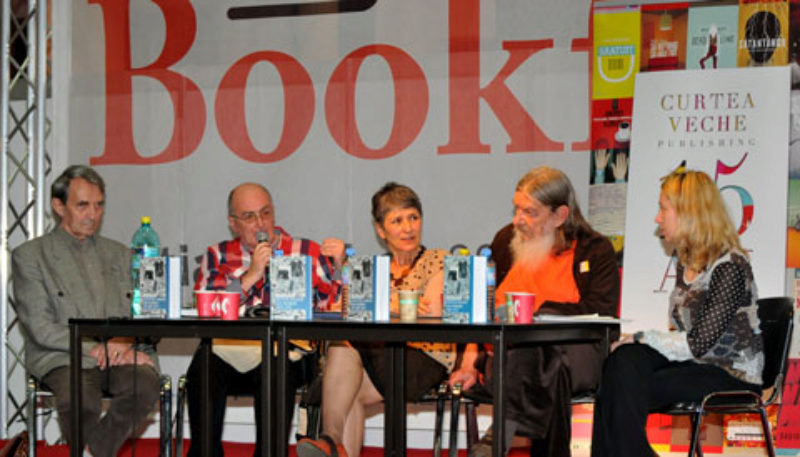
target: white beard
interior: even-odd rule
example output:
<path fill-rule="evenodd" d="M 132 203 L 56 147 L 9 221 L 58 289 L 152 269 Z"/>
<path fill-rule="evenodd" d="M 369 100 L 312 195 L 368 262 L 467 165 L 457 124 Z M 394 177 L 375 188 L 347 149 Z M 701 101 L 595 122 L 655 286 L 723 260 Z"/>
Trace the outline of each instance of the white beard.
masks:
<path fill-rule="evenodd" d="M 527 240 L 523 238 L 519 231 L 515 227 L 514 235 L 510 244 L 510 248 L 513 256 L 513 263 L 522 265 L 527 269 L 535 269 L 544 260 L 552 254 L 555 241 L 555 236 L 543 236 Z"/>

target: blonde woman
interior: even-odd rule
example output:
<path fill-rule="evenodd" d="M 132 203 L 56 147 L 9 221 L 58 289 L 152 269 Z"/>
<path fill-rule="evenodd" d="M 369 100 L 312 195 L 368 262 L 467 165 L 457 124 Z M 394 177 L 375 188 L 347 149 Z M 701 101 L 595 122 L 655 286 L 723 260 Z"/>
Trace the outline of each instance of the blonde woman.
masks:
<path fill-rule="evenodd" d="M 708 393 L 719 390 L 749 390 L 760 393 L 761 375 L 764 359 L 756 307 L 756 289 L 749 260 L 739 241 L 737 233 L 714 182 L 702 171 L 688 171 L 669 175 L 663 179 L 656 222 L 663 240 L 676 251 L 678 262 L 676 282 L 670 297 L 669 317 L 673 331 L 646 330 L 624 338 L 617 343 L 606 362 L 594 412 L 592 456 L 655 456 L 646 436 L 646 421 L 649 413 L 679 401 L 699 401 Z"/>

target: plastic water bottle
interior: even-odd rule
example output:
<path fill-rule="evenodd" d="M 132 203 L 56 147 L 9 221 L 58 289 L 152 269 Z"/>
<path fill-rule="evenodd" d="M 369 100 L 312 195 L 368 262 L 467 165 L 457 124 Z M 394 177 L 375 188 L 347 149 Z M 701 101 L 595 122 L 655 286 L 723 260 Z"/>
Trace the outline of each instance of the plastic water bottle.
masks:
<path fill-rule="evenodd" d="M 158 235 L 152 228 L 150 224 L 151 220 L 149 216 L 145 216 L 141 218 L 141 225 L 132 238 L 131 247 L 132 256 L 131 271 L 133 282 L 133 295 L 131 304 L 132 314 L 135 316 L 141 314 L 141 286 L 139 274 L 141 258 L 146 257 L 156 257 L 160 255 L 160 243 Z"/>
<path fill-rule="evenodd" d="M 486 301 L 488 314 L 487 314 L 490 322 L 494 321 L 495 307 L 496 270 L 496 266 L 491 257 L 492 252 L 490 248 L 486 247 L 481 250 L 480 255 L 487 257 L 486 282 L 487 299 Z"/>
<path fill-rule="evenodd" d="M 342 293 L 341 310 L 342 319 L 347 319 L 349 314 L 350 298 L 350 287 L 352 279 L 352 268 L 351 259 L 356 253 L 355 249 L 351 247 L 346 247 L 345 252 L 346 256 L 341 269 Z"/>

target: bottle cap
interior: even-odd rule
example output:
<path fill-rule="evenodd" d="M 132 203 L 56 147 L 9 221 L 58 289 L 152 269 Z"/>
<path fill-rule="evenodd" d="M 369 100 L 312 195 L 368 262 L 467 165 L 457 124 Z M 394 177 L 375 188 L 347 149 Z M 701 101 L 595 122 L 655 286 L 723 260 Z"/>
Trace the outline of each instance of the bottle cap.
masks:
<path fill-rule="evenodd" d="M 277 249 L 273 251 L 273 256 L 275 257 L 279 257 L 283 256 L 283 250 L 279 249 Z"/>
<path fill-rule="evenodd" d="M 469 250 L 465 248 L 462 248 L 458 249 L 458 255 L 464 256 L 468 256 L 469 254 Z"/>
<path fill-rule="evenodd" d="M 148 216 L 145 216 L 141 217 L 141 223 L 144 224 L 150 224 L 151 222 L 151 218 Z"/>
<path fill-rule="evenodd" d="M 480 255 L 488 258 L 489 257 L 491 256 L 492 252 L 490 248 L 486 247 L 485 247 L 480 250 Z"/>
<path fill-rule="evenodd" d="M 356 254 L 356 250 L 355 249 L 351 247 L 347 247 L 345 251 L 345 253 L 347 257 L 351 257 L 355 255 Z"/>

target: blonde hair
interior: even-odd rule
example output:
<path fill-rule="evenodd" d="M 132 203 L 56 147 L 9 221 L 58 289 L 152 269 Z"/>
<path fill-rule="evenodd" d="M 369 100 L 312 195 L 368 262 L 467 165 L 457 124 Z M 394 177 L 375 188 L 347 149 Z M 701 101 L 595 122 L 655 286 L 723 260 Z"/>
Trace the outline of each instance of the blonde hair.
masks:
<path fill-rule="evenodd" d="M 684 172 L 675 172 L 662 178 L 661 192 L 677 211 L 678 225 L 675 241 L 678 258 L 681 264 L 698 272 L 703 270 L 727 252 L 737 251 L 746 256 L 745 252 L 740 243 L 737 231 L 732 221 L 718 189 L 709 176 L 705 172 L 689 170 Z"/>
<path fill-rule="evenodd" d="M 519 180 L 515 191 L 524 193 L 537 200 L 543 205 L 554 211 L 561 206 L 567 207 L 569 211 L 566 221 L 557 230 L 553 254 L 557 255 L 571 248 L 572 242 L 577 240 L 578 236 L 591 234 L 593 230 L 583 217 L 576 198 L 575 192 L 568 177 L 561 171 L 553 168 L 541 166 L 531 170 Z"/>

